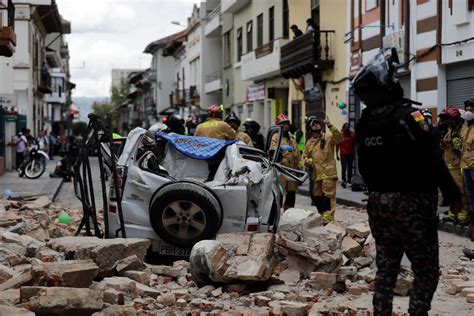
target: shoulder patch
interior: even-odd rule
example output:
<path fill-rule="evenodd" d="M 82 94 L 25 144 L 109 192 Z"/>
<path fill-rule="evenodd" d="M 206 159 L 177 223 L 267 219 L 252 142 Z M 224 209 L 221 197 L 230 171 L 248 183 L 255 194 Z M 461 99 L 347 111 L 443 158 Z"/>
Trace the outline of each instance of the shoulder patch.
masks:
<path fill-rule="evenodd" d="M 425 120 L 425 119 L 421 112 L 419 111 L 415 111 L 411 113 L 411 115 L 417 123 L 418 122 Z"/>

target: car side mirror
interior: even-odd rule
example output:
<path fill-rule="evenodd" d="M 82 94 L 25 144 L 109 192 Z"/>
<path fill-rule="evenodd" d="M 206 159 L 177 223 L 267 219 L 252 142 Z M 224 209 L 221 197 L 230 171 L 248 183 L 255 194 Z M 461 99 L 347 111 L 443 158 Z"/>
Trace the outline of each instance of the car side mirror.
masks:
<path fill-rule="evenodd" d="M 277 162 L 279 156 L 281 143 L 283 128 L 283 126 L 279 126 L 277 125 L 269 128 L 266 139 L 265 152 L 267 152 L 270 156 L 270 150 L 272 143 L 273 138 L 276 134 L 276 146 L 272 156 L 270 158 L 273 163 Z"/>

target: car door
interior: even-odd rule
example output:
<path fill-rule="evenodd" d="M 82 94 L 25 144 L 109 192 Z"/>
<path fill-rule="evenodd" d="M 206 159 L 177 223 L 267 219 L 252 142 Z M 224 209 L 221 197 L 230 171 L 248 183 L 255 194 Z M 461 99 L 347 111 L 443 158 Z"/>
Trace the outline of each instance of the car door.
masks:
<path fill-rule="evenodd" d="M 145 134 L 137 141 L 139 142 L 135 148 L 134 153 L 127 162 L 127 175 L 122 202 L 122 207 L 124 210 L 124 218 L 126 222 L 144 226 L 150 226 L 149 208 L 151 200 L 155 192 L 162 186 L 170 181 L 170 177 L 166 177 L 165 173 L 161 174 L 157 174 L 143 168 L 142 162 L 145 154 L 140 154 L 143 145 L 152 146 L 156 141 L 150 136 Z"/>

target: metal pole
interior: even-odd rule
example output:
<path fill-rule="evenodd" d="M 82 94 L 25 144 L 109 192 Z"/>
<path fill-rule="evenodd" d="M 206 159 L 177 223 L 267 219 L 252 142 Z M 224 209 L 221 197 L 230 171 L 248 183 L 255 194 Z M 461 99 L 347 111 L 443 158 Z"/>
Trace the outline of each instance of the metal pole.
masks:
<path fill-rule="evenodd" d="M 101 183 L 102 191 L 103 206 L 104 226 L 104 238 L 108 238 L 109 236 L 108 215 L 108 205 L 106 187 L 106 182 L 103 169 L 102 167 L 103 165 L 103 158 L 101 149 L 101 145 L 99 141 L 98 133 L 94 133 L 94 141 L 97 149 L 100 174 Z"/>
<path fill-rule="evenodd" d="M 111 164 L 112 174 L 114 182 L 114 187 L 117 203 L 117 207 L 119 215 L 120 225 L 120 229 L 122 232 L 122 237 L 126 239 L 126 234 L 123 215 L 121 202 L 121 198 L 118 185 L 117 176 L 116 162 L 115 158 L 115 154 L 112 150 L 113 145 L 112 124 L 112 118 L 110 112 L 107 115 L 107 132 L 108 134 L 111 153 Z"/>

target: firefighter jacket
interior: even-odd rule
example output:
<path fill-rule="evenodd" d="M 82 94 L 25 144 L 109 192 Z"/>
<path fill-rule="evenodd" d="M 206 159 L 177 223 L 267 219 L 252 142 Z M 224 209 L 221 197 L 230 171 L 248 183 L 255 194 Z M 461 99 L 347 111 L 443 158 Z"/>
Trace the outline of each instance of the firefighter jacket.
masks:
<path fill-rule="evenodd" d="M 443 153 L 443 158 L 449 170 L 458 169 L 460 168 L 461 162 L 462 140 L 461 135 L 464 128 L 465 127 L 461 127 L 456 130 L 449 128 L 446 134 L 441 143 L 441 149 L 445 150 Z"/>
<path fill-rule="evenodd" d="M 204 122 L 198 125 L 195 132 L 195 136 L 213 138 L 224 140 L 233 140 L 236 138 L 236 134 L 234 130 L 225 122 L 220 119 L 211 117 Z"/>
<path fill-rule="evenodd" d="M 330 134 L 322 134 L 317 137 L 310 137 L 306 143 L 304 151 L 304 158 L 307 165 L 311 165 L 313 172 L 313 180 L 318 181 L 332 179 L 337 179 L 337 170 L 335 156 L 335 147 L 342 142 L 343 138 L 342 134 L 335 126 L 329 126 Z"/>
<path fill-rule="evenodd" d="M 474 169 L 474 124 L 470 124 L 470 126 L 466 126 L 463 130 L 461 135 L 463 142 L 461 158 L 461 168 L 466 169 Z"/>
<path fill-rule="evenodd" d="M 236 131 L 236 136 L 235 138 L 236 140 L 244 142 L 245 144 L 251 147 L 253 147 L 253 142 L 249 135 L 247 133 L 240 131 Z"/>
<path fill-rule="evenodd" d="M 302 161 L 301 156 L 298 150 L 296 141 L 293 136 L 289 132 L 288 136 L 283 135 L 281 139 L 280 148 L 280 153 L 281 159 L 280 163 L 285 166 L 295 169 L 302 169 Z M 298 187 L 298 183 L 295 181 L 290 181 L 283 176 L 279 177 L 280 182 L 287 192 L 296 191 Z M 277 146 L 278 134 L 273 134 L 270 146 L 269 151 L 275 151 Z M 291 151 L 281 149 L 287 146 L 291 146 Z"/>

